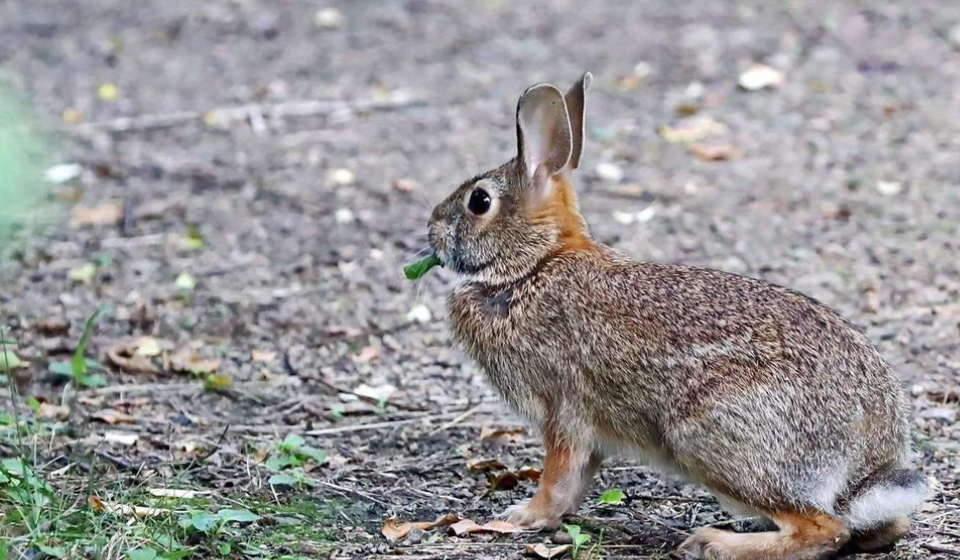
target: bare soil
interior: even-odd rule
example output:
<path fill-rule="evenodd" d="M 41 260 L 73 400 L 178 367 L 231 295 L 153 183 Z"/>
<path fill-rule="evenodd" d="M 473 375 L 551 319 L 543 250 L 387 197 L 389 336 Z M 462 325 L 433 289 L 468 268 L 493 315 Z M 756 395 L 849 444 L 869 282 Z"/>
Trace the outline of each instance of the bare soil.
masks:
<path fill-rule="evenodd" d="M 469 459 L 496 458 L 511 469 L 540 465 L 542 448 L 530 429 L 501 443 L 480 440 L 481 429 L 523 427 L 492 393 L 482 374 L 449 340 L 443 299 L 455 280 L 447 271 L 433 271 L 415 285 L 402 278 L 399 267 L 422 249 L 428 210 L 461 181 L 512 156 L 515 150 L 514 109 L 519 92 L 539 80 L 566 86 L 588 68 L 597 77 L 588 104 L 588 142 L 578 184 L 583 210 L 596 238 L 640 259 L 710 266 L 789 285 L 834 306 L 866 331 L 900 374 L 913 402 L 918 467 L 939 483 L 939 493 L 917 516 L 913 532 L 892 552 L 862 558 L 943 559 L 960 549 L 958 392 L 960 373 L 960 4 L 933 0 L 850 2 L 615 1 L 602 3 L 408 0 L 393 2 L 239 1 L 7 0 L 0 3 L 0 71 L 59 134 L 59 160 L 83 165 L 82 176 L 53 190 L 64 218 L 20 239 L 0 265 L 0 307 L 27 368 L 17 371 L 18 394 L 58 405 L 65 387 L 46 367 L 72 353 L 85 318 L 101 304 L 110 308 L 94 332 L 88 354 L 107 364 L 107 387 L 77 391 L 68 416 L 44 419 L 64 428 L 43 447 L 50 471 L 73 463 L 123 485 L 189 485 L 247 505 L 305 499 L 337 506 L 323 521 L 323 535 L 275 544 L 277 553 L 355 558 L 519 558 L 526 544 L 550 541 L 552 534 L 439 536 L 417 532 L 395 544 L 379 534 L 385 519 L 430 520 L 450 510 L 480 522 L 535 491 L 534 482 L 492 492 L 486 474 L 467 470 Z M 628 460 L 605 467 L 577 522 L 596 536 L 603 528 L 605 558 L 665 557 L 694 527 L 728 520 L 709 495 L 660 476 Z M 288 433 L 302 434 L 331 459 L 308 473 L 318 485 L 295 490 L 271 489 L 261 460 Z M 689 113 L 711 117 L 726 129 L 703 141 L 732 152 L 729 161 L 705 161 L 657 131 Z M 120 370 L 107 355 L 120 342 L 143 335 L 163 343 L 152 374 Z M 212 391 L 165 359 L 191 348 L 234 381 L 226 390 Z M 739 89 L 737 77 L 756 61 L 783 71 L 784 84 L 757 92 Z M 104 224 L 69 224 L 70 204 L 94 208 L 114 200 L 123 215 Z M 384 402 L 348 400 L 360 386 L 397 388 Z M 627 492 L 624 506 L 599 506 L 595 496 L 613 486 Z M 89 283 L 69 279 L 69 272 L 93 260 L 98 266 Z M 99 441 L 106 431 L 139 434 L 134 445 Z M 198 281 L 188 294 L 174 284 L 182 272 Z M 131 415 L 113 426 L 103 422 L 105 410 Z M 317 11 L 334 8 L 343 19 L 329 16 L 318 26 Z M 116 85 L 116 99 L 97 91 L 106 83 Z M 193 226 L 203 244 L 188 241 Z"/>

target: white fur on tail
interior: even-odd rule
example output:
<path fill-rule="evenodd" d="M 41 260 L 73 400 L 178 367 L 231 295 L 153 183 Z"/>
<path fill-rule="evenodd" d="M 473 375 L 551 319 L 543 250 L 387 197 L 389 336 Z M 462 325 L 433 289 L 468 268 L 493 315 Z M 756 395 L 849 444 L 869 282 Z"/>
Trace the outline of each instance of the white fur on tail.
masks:
<path fill-rule="evenodd" d="M 865 530 L 873 528 L 899 517 L 907 516 L 917 509 L 929 496 L 930 491 L 925 481 L 918 477 L 914 483 L 906 486 L 897 485 L 889 481 L 880 484 L 859 495 L 849 504 L 847 513 L 842 518 L 846 526 L 852 530 Z"/>

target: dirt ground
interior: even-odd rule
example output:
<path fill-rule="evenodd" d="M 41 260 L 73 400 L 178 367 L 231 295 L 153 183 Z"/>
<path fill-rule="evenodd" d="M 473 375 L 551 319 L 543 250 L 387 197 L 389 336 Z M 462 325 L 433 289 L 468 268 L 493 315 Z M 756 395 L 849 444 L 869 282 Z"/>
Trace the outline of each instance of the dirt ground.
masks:
<path fill-rule="evenodd" d="M 587 68 L 597 77 L 588 102 L 588 139 L 577 187 L 594 236 L 637 258 L 708 266 L 758 277 L 801 290 L 835 307 L 867 331 L 901 376 L 912 399 L 918 466 L 938 483 L 938 494 L 917 516 L 913 531 L 894 551 L 862 558 L 946 558 L 960 550 L 958 396 L 960 365 L 960 3 L 930 0 L 822 2 L 641 1 L 326 2 L 298 0 L 126 1 L 7 0 L 0 3 L 0 76 L 28 99 L 59 136 L 57 161 L 81 164 L 80 176 L 51 188 L 63 217 L 8 245 L 0 269 L 0 308 L 25 367 L 18 370 L 3 407 L 32 395 L 42 402 L 41 421 L 57 428 L 41 441 L 41 463 L 61 494 L 93 493 L 105 502 L 138 499 L 129 488 L 186 487 L 208 491 L 214 504 L 239 504 L 263 516 L 241 538 L 278 535 L 232 557 L 277 557 L 505 559 L 522 557 L 524 545 L 562 539 L 552 534 L 450 536 L 446 531 L 415 531 L 391 544 L 380 534 L 387 517 L 424 521 L 452 511 L 481 523 L 535 490 L 530 480 L 493 491 L 485 473 L 469 470 L 470 459 L 497 459 L 511 472 L 543 460 L 539 441 L 529 429 L 481 439 L 481 430 L 524 427 L 497 399 L 479 371 L 450 341 L 443 299 L 456 280 L 445 270 L 414 283 L 404 280 L 399 267 L 422 249 L 429 209 L 462 180 L 510 158 L 516 149 L 513 117 L 518 94 L 538 80 L 568 86 Z M 708 495 L 623 459 L 605 468 L 575 522 L 603 541 L 603 558 L 665 557 L 694 527 L 728 520 Z M 48 372 L 49 363 L 70 358 L 87 316 L 100 305 L 110 308 L 93 331 L 87 355 L 106 364 L 107 386 L 76 391 Z M 305 463 L 309 484 L 271 487 L 264 461 L 291 432 L 327 454 L 326 464 Z M 783 83 L 754 92 L 738 88 L 738 78 L 755 62 L 782 71 Z M 316 530 L 293 532 L 269 507 L 306 502 L 317 505 L 299 518 Z M 611 487 L 625 490 L 624 505 L 598 505 L 598 493 Z M 676 132 L 705 135 L 690 146 Z"/>

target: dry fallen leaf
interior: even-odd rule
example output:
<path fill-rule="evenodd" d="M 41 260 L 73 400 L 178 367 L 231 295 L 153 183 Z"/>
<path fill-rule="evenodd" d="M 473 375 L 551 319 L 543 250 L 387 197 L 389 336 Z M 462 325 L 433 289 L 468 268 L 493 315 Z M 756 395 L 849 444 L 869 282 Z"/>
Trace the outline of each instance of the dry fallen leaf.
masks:
<path fill-rule="evenodd" d="M 572 549 L 572 545 L 563 545 L 555 547 L 550 547 L 542 543 L 534 545 L 528 544 L 525 548 L 525 554 L 547 560 L 559 557 L 563 555 Z"/>
<path fill-rule="evenodd" d="M 88 500 L 93 511 L 110 513 L 116 515 L 127 516 L 141 518 L 153 517 L 170 514 L 172 512 L 167 509 L 139 506 L 132 506 L 124 504 L 116 504 L 103 501 L 97 496 L 91 495 Z"/>
<path fill-rule="evenodd" d="M 510 534 L 522 532 L 522 528 L 506 521 L 497 520 L 491 521 L 483 525 L 478 524 L 472 520 L 468 519 L 464 519 L 450 525 L 449 529 L 454 535 L 459 536 L 472 533 L 487 532 L 491 532 L 505 534 Z"/>
<path fill-rule="evenodd" d="M 212 373 L 216 372 L 219 368 L 220 364 L 220 360 L 216 359 L 204 359 L 197 351 L 187 348 L 179 351 L 172 355 L 169 360 L 171 369 L 176 372 L 197 374 Z"/>
<path fill-rule="evenodd" d="M 95 206 L 90 206 L 78 205 L 73 208 L 71 215 L 71 226 L 76 227 L 80 227 L 90 225 L 109 225 L 118 223 L 122 219 L 123 211 L 122 205 L 117 201 L 113 200 L 109 200 Z"/>
<path fill-rule="evenodd" d="M 542 470 L 538 468 L 528 466 L 524 466 L 516 472 L 517 477 L 522 480 L 536 481 L 540 480 L 542 474 Z"/>
<path fill-rule="evenodd" d="M 689 152 L 704 161 L 726 161 L 738 158 L 742 155 L 742 152 L 734 146 L 727 144 L 721 144 L 713 145 L 697 143 L 692 143 L 687 146 Z"/>
<path fill-rule="evenodd" d="M 70 413 L 69 407 L 42 402 L 40 405 L 38 412 L 39 417 L 45 419 L 50 419 L 59 420 L 67 418 Z"/>
<path fill-rule="evenodd" d="M 485 425 L 481 430 L 480 439 L 484 441 L 502 444 L 521 441 L 523 438 L 523 428 L 493 428 Z"/>
<path fill-rule="evenodd" d="M 391 396 L 395 393 L 396 387 L 389 384 L 384 384 L 375 386 L 371 386 L 366 384 L 361 384 L 354 389 L 352 395 L 344 393 L 340 395 L 341 400 L 351 401 L 357 399 L 357 395 L 380 402 L 387 402 Z"/>
<path fill-rule="evenodd" d="M 685 144 L 698 141 L 713 136 L 721 136 L 727 133 L 727 126 L 707 115 L 684 118 L 672 126 L 668 125 L 664 125 L 659 128 L 660 135 L 666 140 L 671 143 Z"/>
<path fill-rule="evenodd" d="M 132 373 L 159 373 L 159 369 L 153 364 L 149 356 L 145 355 L 139 353 L 139 343 L 140 339 L 125 339 L 116 343 L 109 349 L 107 353 L 109 361 L 125 372 Z"/>
<path fill-rule="evenodd" d="M 137 418 L 131 415 L 112 409 L 104 409 L 93 413 L 88 417 L 92 420 L 98 420 L 107 424 L 113 425 L 118 424 L 131 424 L 137 422 Z"/>
<path fill-rule="evenodd" d="M 159 355 L 162 351 L 160 343 L 152 337 L 145 336 L 137 339 L 136 344 L 136 354 L 142 356 L 151 357 Z"/>
<path fill-rule="evenodd" d="M 379 357 L 379 350 L 377 346 L 372 345 L 368 345 L 361 350 L 357 355 L 353 357 L 353 361 L 364 363 L 372 361 Z"/>
<path fill-rule="evenodd" d="M 108 431 L 103 434 L 103 441 L 110 443 L 116 443 L 121 445 L 130 446 L 135 444 L 139 440 L 139 435 L 135 433 L 111 431 Z"/>
<path fill-rule="evenodd" d="M 251 359 L 256 362 L 268 363 L 275 361 L 277 357 L 277 353 L 272 351 L 253 350 L 251 353 Z"/>
<path fill-rule="evenodd" d="M 466 464 L 468 469 L 475 472 L 483 472 L 495 470 L 501 470 L 506 469 L 506 465 L 497 459 L 474 459 L 467 460 Z"/>
<path fill-rule="evenodd" d="M 445 525 L 456 522 L 459 518 L 457 514 L 452 512 L 440 516 L 435 520 L 431 522 L 404 522 L 398 524 L 396 514 L 387 519 L 381 531 L 388 541 L 395 542 L 403 538 L 413 529 L 429 530 L 441 525 Z"/>
<path fill-rule="evenodd" d="M 34 329 L 47 336 L 53 336 L 67 333 L 69 329 L 69 325 L 65 319 L 59 318 L 48 318 L 46 319 L 39 319 L 33 323 Z"/>
<path fill-rule="evenodd" d="M 519 485 L 519 479 L 516 473 L 508 471 L 497 473 L 488 473 L 488 480 L 491 491 L 509 490 L 515 488 Z"/>

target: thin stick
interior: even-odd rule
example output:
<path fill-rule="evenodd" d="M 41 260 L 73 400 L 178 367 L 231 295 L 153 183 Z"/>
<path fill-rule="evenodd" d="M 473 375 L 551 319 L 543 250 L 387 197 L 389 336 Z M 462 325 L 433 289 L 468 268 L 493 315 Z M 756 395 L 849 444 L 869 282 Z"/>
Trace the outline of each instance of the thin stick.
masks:
<path fill-rule="evenodd" d="M 323 435 L 331 435 L 343 433 L 389 428 L 421 422 L 450 418 L 455 413 L 442 413 L 444 414 L 428 415 L 415 418 L 356 425 L 341 426 L 332 428 L 318 429 L 304 432 L 304 435 L 316 436 Z"/>
<path fill-rule="evenodd" d="M 474 414 L 488 403 L 481 403 L 464 412 L 449 422 L 430 432 L 429 432 L 428 436 L 433 436 L 454 426 L 460 423 Z"/>
<path fill-rule="evenodd" d="M 251 120 L 251 115 L 259 115 L 255 122 L 260 123 L 264 119 L 329 115 L 330 114 L 385 110 L 391 110 L 424 104 L 424 101 L 405 91 L 398 91 L 378 99 L 367 98 L 353 101 L 335 100 L 302 100 L 271 104 L 249 104 L 217 108 L 206 111 L 184 111 L 160 114 L 144 114 L 99 122 L 81 124 L 67 128 L 67 131 L 81 135 L 102 132 L 117 133 L 160 129 L 203 120 L 206 114 L 214 115 L 219 123 L 229 124 L 235 122 Z"/>

